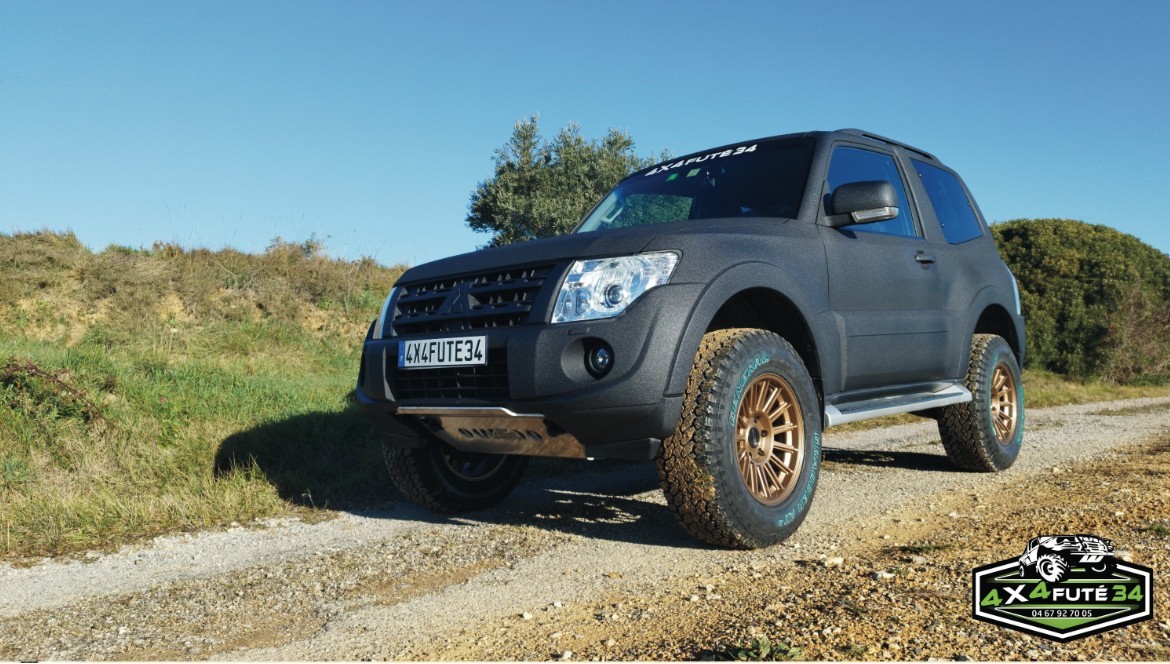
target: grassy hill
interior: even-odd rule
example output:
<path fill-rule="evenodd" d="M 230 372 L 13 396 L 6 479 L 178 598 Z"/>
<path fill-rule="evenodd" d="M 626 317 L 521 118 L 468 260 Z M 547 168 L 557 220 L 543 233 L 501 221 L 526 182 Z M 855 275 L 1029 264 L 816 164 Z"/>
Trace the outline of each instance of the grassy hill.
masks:
<path fill-rule="evenodd" d="M 365 332 L 402 268 L 385 268 L 370 260 L 351 262 L 325 258 L 318 244 L 276 242 L 263 254 L 185 249 L 161 244 L 146 252 L 114 246 L 94 254 L 71 234 L 41 233 L 0 236 L 0 554 L 6 557 L 72 551 L 170 531 L 203 528 L 298 509 L 388 498 L 377 440 L 348 401 Z"/>
<path fill-rule="evenodd" d="M 375 435 L 349 401 L 365 332 L 402 268 L 385 268 L 369 260 L 353 262 L 327 258 L 318 243 L 275 242 L 264 254 L 250 255 L 231 250 L 186 250 L 161 243 L 146 251 L 114 246 L 94 254 L 69 233 L 0 234 L 0 558 L 55 554 L 112 546 L 161 533 L 217 527 L 271 515 L 328 513 L 327 509 L 376 504 L 392 498 Z M 1029 372 L 1026 377 L 1030 406 L 1167 393 L 1167 388 L 1122 388 L 1100 383 L 1071 383 L 1051 373 Z"/>

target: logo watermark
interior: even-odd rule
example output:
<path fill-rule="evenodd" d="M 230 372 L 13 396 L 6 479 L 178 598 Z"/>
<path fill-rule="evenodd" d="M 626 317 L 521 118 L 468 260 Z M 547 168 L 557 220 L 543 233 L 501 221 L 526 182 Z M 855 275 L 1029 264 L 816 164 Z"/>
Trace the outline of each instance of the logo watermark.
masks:
<path fill-rule="evenodd" d="M 1066 642 L 1153 618 L 1152 595 L 1152 569 L 1116 559 L 1112 541 L 1092 535 L 1050 535 L 1033 538 L 1019 557 L 977 568 L 973 574 L 972 611 L 975 619 L 1061 642 Z"/>

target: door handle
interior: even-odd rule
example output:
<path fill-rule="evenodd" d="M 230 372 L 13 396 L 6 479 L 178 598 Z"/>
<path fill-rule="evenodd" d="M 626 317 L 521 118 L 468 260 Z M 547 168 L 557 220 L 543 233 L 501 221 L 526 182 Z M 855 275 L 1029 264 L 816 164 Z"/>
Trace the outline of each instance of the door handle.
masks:
<path fill-rule="evenodd" d="M 922 251 L 918 251 L 915 256 L 916 261 L 921 264 L 925 267 L 936 262 L 935 256 L 929 255 Z"/>

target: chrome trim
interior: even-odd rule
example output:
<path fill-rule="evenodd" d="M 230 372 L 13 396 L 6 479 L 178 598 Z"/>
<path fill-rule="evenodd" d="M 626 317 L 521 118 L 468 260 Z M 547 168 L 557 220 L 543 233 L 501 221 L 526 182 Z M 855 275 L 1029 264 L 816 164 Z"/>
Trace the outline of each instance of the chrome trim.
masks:
<path fill-rule="evenodd" d="M 841 424 L 896 414 L 912 412 L 938 407 L 970 402 L 974 399 L 970 391 L 962 385 L 954 384 L 937 392 L 914 395 L 906 395 L 876 399 L 869 402 L 861 402 L 853 404 L 839 404 L 845 411 L 840 410 L 837 405 L 825 405 L 825 428 Z"/>
<path fill-rule="evenodd" d="M 502 407 L 439 407 L 417 406 L 403 406 L 398 408 L 397 413 L 401 415 L 434 416 L 485 417 L 545 418 L 543 414 L 519 414 Z"/>
<path fill-rule="evenodd" d="M 850 214 L 854 223 L 861 223 L 874 222 L 892 219 L 897 217 L 899 213 L 899 208 L 895 207 L 882 207 L 866 210 L 860 210 L 852 212 Z"/>

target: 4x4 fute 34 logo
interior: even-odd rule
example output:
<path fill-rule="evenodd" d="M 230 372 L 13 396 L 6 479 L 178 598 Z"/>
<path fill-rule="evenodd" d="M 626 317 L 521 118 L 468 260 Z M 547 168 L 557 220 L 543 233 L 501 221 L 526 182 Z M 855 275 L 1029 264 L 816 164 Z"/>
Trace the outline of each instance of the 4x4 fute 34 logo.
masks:
<path fill-rule="evenodd" d="M 1053 535 L 1032 538 L 1022 556 L 977 568 L 974 572 L 973 595 L 973 618 L 1053 640 L 1065 642 L 1152 618 L 1152 569 L 1116 559 L 1112 541 L 1092 535 Z"/>

